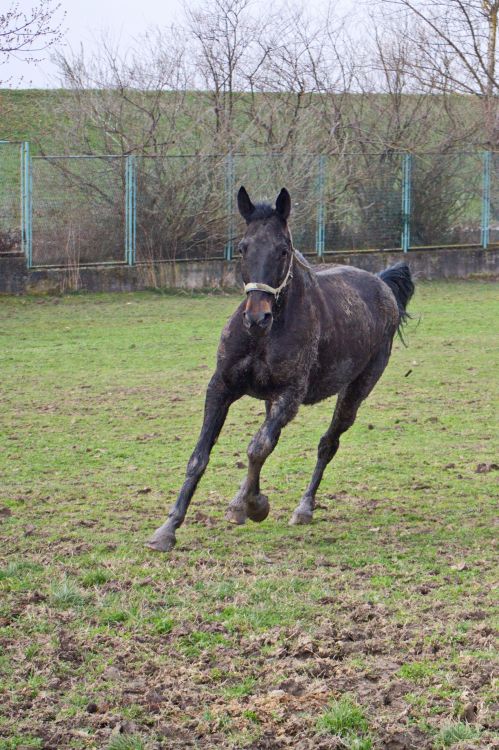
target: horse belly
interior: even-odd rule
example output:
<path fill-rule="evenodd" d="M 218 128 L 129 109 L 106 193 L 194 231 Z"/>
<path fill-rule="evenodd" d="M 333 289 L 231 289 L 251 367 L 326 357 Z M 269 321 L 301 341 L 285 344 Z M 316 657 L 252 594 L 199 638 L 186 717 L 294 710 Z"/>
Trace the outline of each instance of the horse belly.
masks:
<path fill-rule="evenodd" d="M 316 403 L 324 399 L 337 394 L 341 389 L 355 378 L 359 372 L 359 363 L 351 359 L 347 358 L 333 364 L 331 363 L 325 368 L 319 368 L 312 370 L 306 396 L 303 403 L 308 404 Z"/>

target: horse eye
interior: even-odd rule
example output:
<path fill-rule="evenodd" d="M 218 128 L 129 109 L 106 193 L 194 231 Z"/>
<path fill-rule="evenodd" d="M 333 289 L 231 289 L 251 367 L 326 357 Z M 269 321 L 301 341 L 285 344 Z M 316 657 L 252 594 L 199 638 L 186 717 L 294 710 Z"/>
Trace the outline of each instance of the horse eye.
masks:
<path fill-rule="evenodd" d="M 239 243 L 238 248 L 240 254 L 244 254 L 245 250 L 246 252 L 247 246 L 243 243 Z"/>

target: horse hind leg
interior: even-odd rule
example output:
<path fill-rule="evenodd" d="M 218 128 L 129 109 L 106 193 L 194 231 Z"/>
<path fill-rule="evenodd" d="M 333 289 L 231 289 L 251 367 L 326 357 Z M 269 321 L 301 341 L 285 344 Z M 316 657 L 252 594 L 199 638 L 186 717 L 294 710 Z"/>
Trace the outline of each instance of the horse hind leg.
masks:
<path fill-rule="evenodd" d="M 340 442 L 340 436 L 354 424 L 360 405 L 367 397 L 383 373 L 390 355 L 391 341 L 368 365 L 360 375 L 339 393 L 331 424 L 319 443 L 317 460 L 311 481 L 290 520 L 290 525 L 308 524 L 312 522 L 316 493 L 326 468 L 338 450 Z"/>

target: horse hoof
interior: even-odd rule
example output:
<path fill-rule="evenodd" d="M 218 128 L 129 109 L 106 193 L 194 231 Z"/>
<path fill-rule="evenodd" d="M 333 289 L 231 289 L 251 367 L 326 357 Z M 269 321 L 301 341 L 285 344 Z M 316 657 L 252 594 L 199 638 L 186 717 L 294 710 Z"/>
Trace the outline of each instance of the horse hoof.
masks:
<path fill-rule="evenodd" d="M 267 496 L 261 494 L 248 502 L 247 507 L 247 516 L 254 522 L 263 522 L 267 517 L 270 510 L 270 505 Z"/>
<path fill-rule="evenodd" d="M 167 552 L 172 550 L 176 543 L 176 536 L 172 533 L 163 531 L 160 527 L 153 535 L 150 540 L 146 541 L 146 546 L 150 549 L 161 552 Z"/>
<path fill-rule="evenodd" d="M 313 517 L 312 512 L 308 511 L 296 510 L 293 514 L 289 522 L 289 525 L 304 525 L 312 523 Z"/>
<path fill-rule="evenodd" d="M 227 521 L 233 524 L 239 525 L 243 525 L 245 523 L 247 515 L 243 509 L 233 508 L 229 507 L 226 512 L 225 517 Z"/>

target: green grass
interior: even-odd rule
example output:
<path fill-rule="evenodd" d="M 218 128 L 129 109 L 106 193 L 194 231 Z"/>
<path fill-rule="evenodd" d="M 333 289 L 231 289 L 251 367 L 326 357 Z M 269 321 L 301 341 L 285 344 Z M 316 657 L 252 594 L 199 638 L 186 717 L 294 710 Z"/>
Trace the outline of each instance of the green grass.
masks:
<path fill-rule="evenodd" d="M 31 140 L 34 153 L 38 153 L 41 145 L 45 153 L 51 154 L 88 152 L 89 147 L 100 153 L 105 153 L 111 147 L 115 153 L 117 147 L 112 138 L 107 138 L 107 149 L 103 145 L 104 137 L 100 132 L 93 117 L 81 118 L 87 126 L 81 134 L 75 126 L 74 113 L 88 114 L 100 94 L 94 91 L 75 95 L 72 91 L 61 89 L 0 89 L 0 139 L 14 141 Z M 171 153 L 189 152 L 196 151 L 202 142 L 208 149 L 214 134 L 208 132 L 206 122 L 201 125 L 199 113 L 210 111 L 211 107 L 204 92 L 189 91 L 182 99 L 182 110 L 178 111 L 178 97 L 174 106 L 177 110 L 177 125 L 175 143 L 169 147 Z M 255 121 L 251 119 L 251 101 L 261 99 L 260 107 L 269 103 L 268 94 L 249 94 L 241 92 L 235 94 L 234 126 L 240 137 L 249 129 L 255 134 Z M 317 120 L 318 102 L 322 100 L 320 107 L 324 106 L 324 97 L 317 95 L 315 106 L 309 110 L 305 107 L 301 115 L 305 138 L 310 138 L 310 132 L 314 132 L 318 140 L 327 141 L 327 130 Z M 433 128 L 427 132 L 428 144 L 439 142 L 441 131 L 449 128 L 449 120 L 444 106 L 435 98 L 433 102 Z M 363 115 L 366 125 L 375 116 L 378 120 L 383 110 L 390 111 L 386 94 L 374 94 L 366 101 Z M 473 102 L 469 97 L 455 97 L 452 102 L 454 114 L 458 114 L 464 122 L 472 123 L 477 116 Z M 148 123 L 148 117 L 141 115 L 136 107 L 125 105 L 122 115 L 131 132 L 139 133 Z M 287 96 L 276 93 L 272 98 L 276 107 L 282 95 L 281 123 L 277 122 L 277 130 L 273 137 L 279 137 L 279 125 L 285 123 L 289 113 L 289 101 Z M 356 95 L 348 96 L 341 95 L 341 104 L 352 117 L 351 108 L 355 103 Z M 156 97 L 158 92 L 144 93 L 144 101 L 140 102 L 138 90 L 130 98 L 147 107 L 148 96 Z M 167 138 L 170 125 L 164 119 L 159 124 L 158 134 Z M 412 110 L 411 96 L 403 96 L 403 104 Z M 166 91 L 162 95 L 165 101 L 176 95 Z M 121 99 L 121 106 L 116 102 L 116 108 L 121 109 L 124 103 Z M 163 102 L 163 111 L 168 111 L 168 106 Z M 302 150 L 306 153 L 307 147 L 305 143 Z"/>
<path fill-rule="evenodd" d="M 345 738 L 357 733 L 365 733 L 368 729 L 368 723 L 361 708 L 348 696 L 344 696 L 338 701 L 333 701 L 327 709 L 318 719 L 316 724 L 317 728 L 320 732 L 324 732 Z"/>
<path fill-rule="evenodd" d="M 442 728 L 437 737 L 436 748 L 447 748 L 461 741 L 478 739 L 480 735 L 480 729 L 469 724 L 463 723 L 455 723 Z"/>
<path fill-rule="evenodd" d="M 438 669 L 438 664 L 426 661 L 421 661 L 419 662 L 415 662 L 402 665 L 398 672 L 400 676 L 410 681 L 419 682 L 423 681 L 427 678 L 431 677 Z"/>
<path fill-rule="evenodd" d="M 145 747 L 141 738 L 133 735 L 119 735 L 110 740 L 106 750 L 144 750 Z"/>
<path fill-rule="evenodd" d="M 76 750 L 132 741 L 147 750 L 160 746 L 182 747 L 195 735 L 201 747 L 228 750 L 265 746 L 268 737 L 282 736 L 296 744 L 340 741 L 351 750 L 381 749 L 396 732 L 422 750 L 448 746 L 468 725 L 456 723 L 468 701 L 480 706 L 475 729 L 484 747 L 492 740 L 494 598 L 494 529 L 497 471 L 476 472 L 477 465 L 497 463 L 495 330 L 499 312 L 495 286 L 477 282 L 420 284 L 412 309 L 422 320 L 409 326 L 407 350 L 397 340 L 387 372 L 362 408 L 323 481 L 312 526 L 290 528 L 287 523 L 313 470 L 317 444 L 331 417 L 333 401 L 302 409 L 265 465 L 261 488 L 270 496 L 271 514 L 262 525 L 228 526 L 223 515 L 244 475 L 245 448 L 263 418 L 263 404 L 245 398 L 233 406 L 170 556 L 155 555 L 142 544 L 169 512 L 201 424 L 204 393 L 213 368 L 220 329 L 239 300 L 236 296 L 132 294 L 126 295 L 78 295 L 56 298 L 0 298 L 0 361 L 2 380 L 0 442 L 0 748 L 64 746 Z M 341 729 L 338 706 L 351 708 L 350 728 Z"/>
<path fill-rule="evenodd" d="M 83 605 L 85 600 L 78 587 L 74 581 L 66 578 L 59 582 L 52 583 L 51 588 L 51 600 L 55 608 L 64 608 Z"/>

